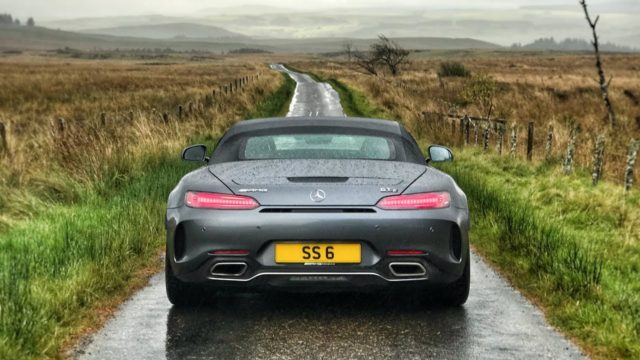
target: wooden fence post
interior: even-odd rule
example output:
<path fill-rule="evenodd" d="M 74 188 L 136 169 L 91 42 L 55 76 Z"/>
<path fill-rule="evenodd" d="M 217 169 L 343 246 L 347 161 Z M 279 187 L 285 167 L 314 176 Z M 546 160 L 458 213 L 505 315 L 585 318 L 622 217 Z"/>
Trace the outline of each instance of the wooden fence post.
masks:
<path fill-rule="evenodd" d="M 498 125 L 497 132 L 496 151 L 500 156 L 502 153 L 503 144 L 504 140 L 504 133 L 505 129 L 504 127 L 504 123 L 501 122 L 496 125 Z"/>
<path fill-rule="evenodd" d="M 474 134 L 474 145 L 478 145 L 478 125 L 476 121 L 473 122 Z"/>
<path fill-rule="evenodd" d="M 3 122 L 0 122 L 0 155 L 4 155 L 5 154 L 9 155 L 10 154 L 8 140 L 8 133 L 7 128 Z"/>
<path fill-rule="evenodd" d="M 572 172 L 573 166 L 573 160 L 575 153 L 575 144 L 578 131 L 578 127 L 576 124 L 572 129 L 570 135 L 569 143 L 568 143 L 566 155 L 563 164 L 563 169 L 564 173 L 568 175 Z"/>
<path fill-rule="evenodd" d="M 489 144 L 489 140 L 490 124 L 486 124 L 483 130 L 483 151 L 486 152 L 488 151 Z"/>
<path fill-rule="evenodd" d="M 465 145 L 464 132 L 465 122 L 465 118 L 463 117 L 464 118 L 460 118 L 459 122 L 460 122 L 460 143 L 463 147 Z"/>
<path fill-rule="evenodd" d="M 100 120 L 101 124 L 103 127 L 106 126 L 106 113 L 104 112 L 103 111 L 100 115 Z"/>
<path fill-rule="evenodd" d="M 597 138 L 595 145 L 593 157 L 592 185 L 596 186 L 602 176 L 603 168 L 604 157 L 605 141 L 605 137 L 601 133 Z"/>
<path fill-rule="evenodd" d="M 545 160 L 548 161 L 551 159 L 552 150 L 553 138 L 553 127 L 551 124 L 548 129 L 548 130 L 545 143 Z"/>
<path fill-rule="evenodd" d="M 638 149 L 640 146 L 640 140 L 636 140 L 632 139 L 630 143 L 628 152 L 627 161 L 625 172 L 625 184 L 624 186 L 625 192 L 630 192 L 633 182 L 634 172 L 634 168 L 638 153 Z"/>
<path fill-rule="evenodd" d="M 169 122 L 169 114 L 166 112 L 165 111 L 162 115 L 162 119 L 165 124 L 168 124 Z"/>
<path fill-rule="evenodd" d="M 510 150 L 510 156 L 511 158 L 515 158 L 516 156 L 517 142 L 517 127 L 515 123 L 511 125 L 511 129 Z"/>
<path fill-rule="evenodd" d="M 470 120 L 468 116 L 466 114 L 465 117 L 465 145 L 468 145 L 470 140 Z"/>
<path fill-rule="evenodd" d="M 533 147 L 534 133 L 534 124 L 531 120 L 528 124 L 527 139 L 527 160 L 530 161 L 532 160 Z"/>
<path fill-rule="evenodd" d="M 61 118 L 58 119 L 58 124 L 57 122 L 58 128 L 58 132 L 60 136 L 64 136 L 64 135 L 66 128 L 66 124 L 65 119 L 61 117 Z"/>

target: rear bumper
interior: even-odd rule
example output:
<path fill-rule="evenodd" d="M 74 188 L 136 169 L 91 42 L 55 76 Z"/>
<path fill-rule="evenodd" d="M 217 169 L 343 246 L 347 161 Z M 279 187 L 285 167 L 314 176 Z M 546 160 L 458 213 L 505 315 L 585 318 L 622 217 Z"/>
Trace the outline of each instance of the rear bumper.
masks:
<path fill-rule="evenodd" d="M 167 252 L 173 272 L 181 281 L 228 286 L 255 287 L 368 287 L 387 286 L 408 287 L 451 283 L 460 277 L 467 259 L 469 218 L 467 210 L 452 207 L 438 210 L 385 211 L 375 208 L 375 212 L 320 212 L 282 213 L 262 212 L 263 208 L 247 211 L 231 211 L 203 210 L 181 207 L 167 211 Z M 277 242 L 361 243 L 361 263 L 326 265 L 280 264 L 275 263 L 275 246 Z M 241 273 L 231 275 L 211 274 L 214 265 L 226 263 L 247 264 Z M 390 267 L 391 263 L 415 264 L 416 274 L 396 274 Z M 249 255 L 237 256 L 224 256 L 210 255 L 215 250 L 247 250 Z M 387 250 L 422 250 L 425 254 L 409 256 L 388 256 Z"/>

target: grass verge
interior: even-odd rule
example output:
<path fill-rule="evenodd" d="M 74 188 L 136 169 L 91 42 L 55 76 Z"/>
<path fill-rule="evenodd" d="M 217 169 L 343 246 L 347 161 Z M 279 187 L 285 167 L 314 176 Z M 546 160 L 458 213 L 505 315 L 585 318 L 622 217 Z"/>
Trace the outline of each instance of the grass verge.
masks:
<path fill-rule="evenodd" d="M 166 150 L 143 159 L 128 159 L 142 164 L 135 173 L 124 175 L 112 168 L 113 175 L 104 178 L 118 180 L 97 184 L 90 184 L 79 192 L 79 198 L 73 203 L 50 203 L 48 207 L 32 219 L 18 222 L 8 230 L 0 233 L 0 359 L 58 358 L 64 344 L 87 327 L 95 326 L 95 313 L 103 307 L 113 305 L 112 299 L 121 297 L 145 268 L 154 267 L 164 242 L 164 217 L 166 197 L 171 189 L 184 174 L 194 168 L 193 164 L 182 163 L 177 156 L 179 148 L 174 151 Z M 258 105 L 252 115 L 275 116 L 282 112 L 292 91 L 290 82 L 285 82 L 276 92 Z M 216 136 L 212 135 L 197 140 L 207 143 L 215 143 Z"/>
<path fill-rule="evenodd" d="M 555 167 L 544 164 L 532 165 L 519 160 L 507 160 L 502 157 L 482 154 L 480 149 L 459 150 L 456 162 L 444 165 L 443 169 L 452 175 L 470 198 L 474 223 L 472 238 L 475 248 L 487 259 L 498 267 L 511 281 L 544 309 L 550 323 L 570 335 L 595 358 L 640 358 L 640 344 L 637 340 L 640 332 L 640 235 L 633 230 L 640 227 L 639 194 L 625 197 L 618 185 L 604 183 L 594 188 L 586 176 L 565 176 Z"/>
<path fill-rule="evenodd" d="M 640 271 L 640 198 L 637 192 L 625 197 L 619 186 L 605 183 L 593 188 L 587 176 L 564 176 L 557 168 L 546 164 L 532 165 L 521 160 L 508 160 L 503 157 L 488 155 L 477 149 L 457 150 L 456 162 L 441 167 L 453 176 L 469 197 L 473 222 L 470 236 L 475 249 L 545 311 L 549 322 L 572 337 L 594 358 L 640 358 Z M 341 95 L 345 112 L 351 116 L 384 117 L 384 113 L 369 101 L 363 101 L 364 95 L 354 91 L 344 84 L 313 75 L 316 79 L 330 82 Z M 422 145 L 428 144 L 428 140 L 420 139 Z"/>
<path fill-rule="evenodd" d="M 277 89 L 275 93 L 262 103 L 256 109 L 248 118 L 252 119 L 255 118 L 261 118 L 279 116 L 284 116 L 287 114 L 292 97 L 296 87 L 296 82 L 287 75 L 283 73 L 283 85 Z"/>

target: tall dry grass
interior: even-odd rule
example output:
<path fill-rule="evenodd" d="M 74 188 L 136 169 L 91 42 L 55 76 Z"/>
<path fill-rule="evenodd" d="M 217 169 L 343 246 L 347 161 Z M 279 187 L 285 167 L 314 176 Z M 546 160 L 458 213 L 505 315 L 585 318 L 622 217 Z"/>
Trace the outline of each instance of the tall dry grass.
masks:
<path fill-rule="evenodd" d="M 275 90 L 281 82 L 281 75 L 270 71 L 259 58 L 228 58 L 204 62 L 190 62 L 179 58 L 173 65 L 130 61 L 90 61 L 21 56 L 0 59 L 0 120 L 8 129 L 9 152 L 0 155 L 0 230 L 6 229 L 17 220 L 30 216 L 49 202 L 73 202 L 89 187 L 99 187 L 105 183 L 120 181 L 136 173 L 145 154 L 155 154 L 184 145 L 189 138 L 220 132 L 230 124 L 251 111 L 257 103 Z M 219 87 L 227 85 L 242 77 L 250 77 L 248 83 L 239 92 L 226 94 Z M 178 106 L 183 106 L 182 118 L 178 117 Z M 61 131 L 60 119 L 64 119 L 64 131 Z"/>

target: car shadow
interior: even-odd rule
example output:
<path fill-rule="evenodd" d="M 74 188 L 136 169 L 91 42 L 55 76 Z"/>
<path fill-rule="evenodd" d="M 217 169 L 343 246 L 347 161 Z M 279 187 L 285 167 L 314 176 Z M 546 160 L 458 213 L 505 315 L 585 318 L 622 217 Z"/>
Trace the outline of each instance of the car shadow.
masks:
<path fill-rule="evenodd" d="M 301 293 L 267 292 L 263 293 L 224 293 L 205 298 L 202 305 L 188 308 L 174 307 L 170 309 L 167 321 L 166 355 L 168 359 L 253 358 L 323 358 L 350 357 L 354 354 L 370 354 L 366 358 L 426 357 L 453 358 L 472 356 L 471 344 L 466 333 L 468 317 L 464 307 L 450 308 L 440 306 L 434 302 L 427 302 L 409 293 Z"/>

